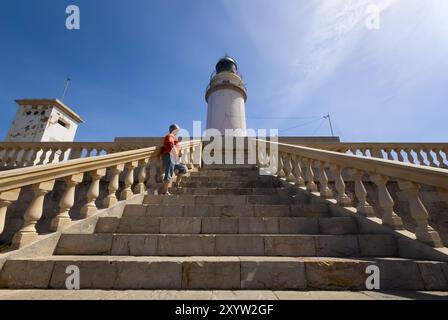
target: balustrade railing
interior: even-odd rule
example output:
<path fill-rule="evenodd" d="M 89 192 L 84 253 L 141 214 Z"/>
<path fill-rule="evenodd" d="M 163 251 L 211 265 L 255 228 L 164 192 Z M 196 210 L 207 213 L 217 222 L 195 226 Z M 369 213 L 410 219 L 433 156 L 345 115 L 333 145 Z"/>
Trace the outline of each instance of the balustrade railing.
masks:
<path fill-rule="evenodd" d="M 339 152 L 344 153 L 391 160 L 408 163 L 441 168 L 445 169 L 448 168 L 448 143 L 341 143 L 337 142 L 331 143 L 318 143 L 314 142 L 310 143 L 302 142 L 299 145 L 313 148 Z"/>
<path fill-rule="evenodd" d="M 419 165 L 391 160 L 341 153 L 345 150 L 331 151 L 301 146 L 277 143 L 275 149 L 266 141 L 257 139 L 258 144 L 266 146 L 265 151 L 260 147 L 257 159 L 260 166 L 266 165 L 271 161 L 270 169 L 280 177 L 305 189 L 310 192 L 314 192 L 323 197 L 333 199 L 335 203 L 345 207 L 356 205 L 356 212 L 363 216 L 380 216 L 383 224 L 395 229 L 404 229 L 401 217 L 394 210 L 394 200 L 386 186 L 388 181 L 396 181 L 407 200 L 410 214 L 416 227 L 415 232 L 416 239 L 436 247 L 444 247 L 439 235 L 428 223 L 428 211 L 421 199 L 419 193 L 421 185 L 436 187 L 440 194 L 448 195 L 448 170 L 440 168 Z M 354 182 L 355 192 L 353 200 L 346 194 L 346 178 L 347 174 L 351 176 L 350 181 Z M 366 191 L 365 184 L 367 180 L 373 183 L 376 187 L 376 193 L 371 195 Z M 377 197 L 378 210 L 377 214 L 367 200 L 368 196 Z M 329 188 L 327 172 L 334 177 L 333 191 Z M 447 203 L 446 196 L 441 198 Z M 428 150 L 434 150 L 430 145 Z M 270 149 L 275 150 L 271 155 Z"/>
<path fill-rule="evenodd" d="M 126 200 L 137 194 L 143 193 L 148 189 L 156 190 L 157 186 L 156 175 L 157 177 L 156 167 L 160 160 L 160 146 L 144 148 L 79 159 L 74 159 L 42 166 L 27 167 L 0 172 L 0 233 L 2 233 L 5 223 L 6 214 L 9 206 L 18 200 L 22 189 L 26 187 L 31 187 L 33 197 L 24 214 L 24 225 L 14 236 L 12 245 L 21 246 L 35 240 L 38 235 L 36 225 L 42 216 L 46 199 L 45 195 L 53 190 L 57 180 L 62 180 L 65 184 L 65 190 L 60 200 L 58 214 L 53 218 L 51 226 L 54 231 L 63 229 L 71 220 L 69 213 L 74 204 L 77 188 L 87 174 L 90 178 L 86 196 L 87 201 L 80 210 L 81 218 L 89 217 L 98 210 L 97 203 L 101 203 L 103 207 L 107 208 L 112 206 L 120 200 Z M 202 143 L 199 139 L 179 143 L 179 147 L 183 152 L 183 161 L 191 166 L 199 166 L 200 162 Z M 104 199 L 99 199 L 100 191 L 99 186 L 101 179 L 109 172 L 108 192 Z M 124 186 L 120 192 L 119 176 L 125 170 Z M 134 188 L 134 173 L 136 169 L 137 180 Z M 149 176 L 146 175 L 149 168 Z"/>
<path fill-rule="evenodd" d="M 148 147 L 148 145 L 140 142 L 0 142 L 0 170 L 12 169 L 37 165 L 56 163 L 67 160 L 109 154 L 122 151 L 133 150 Z"/>

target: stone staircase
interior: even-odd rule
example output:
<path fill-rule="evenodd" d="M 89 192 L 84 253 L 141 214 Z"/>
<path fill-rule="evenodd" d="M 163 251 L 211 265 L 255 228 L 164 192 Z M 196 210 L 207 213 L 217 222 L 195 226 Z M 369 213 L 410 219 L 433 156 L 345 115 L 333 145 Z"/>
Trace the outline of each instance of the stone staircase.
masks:
<path fill-rule="evenodd" d="M 384 226 L 370 227 L 360 217 L 336 215 L 325 201 L 318 201 L 311 194 L 294 186 L 288 186 L 276 177 L 259 175 L 257 167 L 252 166 L 230 167 L 210 166 L 191 173 L 179 190 L 173 196 L 146 195 L 142 204 L 128 204 L 121 217 L 100 217 L 93 233 L 63 233 L 52 256 L 13 258 L 6 262 L 0 275 L 0 288 L 45 288 L 66 289 L 66 266 L 75 265 L 80 269 L 81 289 L 180 289 L 321 290 L 365 290 L 366 268 L 374 263 L 381 271 L 381 290 L 448 290 L 448 265 L 444 262 L 401 258 L 398 240 L 395 234 Z"/>

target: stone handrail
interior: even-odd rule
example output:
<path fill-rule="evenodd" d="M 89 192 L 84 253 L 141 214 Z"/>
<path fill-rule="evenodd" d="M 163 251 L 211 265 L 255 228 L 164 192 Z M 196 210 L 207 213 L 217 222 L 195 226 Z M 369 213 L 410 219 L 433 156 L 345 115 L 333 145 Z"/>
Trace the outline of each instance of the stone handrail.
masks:
<path fill-rule="evenodd" d="M 59 210 L 57 215 L 52 221 L 52 230 L 57 231 L 67 226 L 71 221 L 69 211 L 73 207 L 77 185 L 82 182 L 87 173 L 90 177 L 89 187 L 87 193 L 87 201 L 81 209 L 81 219 L 94 214 L 98 209 L 95 203 L 99 196 L 99 186 L 101 178 L 109 173 L 108 195 L 101 201 L 103 207 L 107 208 L 112 206 L 118 202 L 117 191 L 119 191 L 119 200 L 127 200 L 135 194 L 145 192 L 148 188 L 153 190 L 157 189 L 156 176 L 156 167 L 160 160 L 161 147 L 151 147 L 134 150 L 124 151 L 111 154 L 80 159 L 75 159 L 53 164 L 16 169 L 0 172 L 0 234 L 3 230 L 8 206 L 18 200 L 21 190 L 25 187 L 30 186 L 33 193 L 33 197 L 24 214 L 24 225 L 13 237 L 13 246 L 20 247 L 35 240 L 38 235 L 36 225 L 42 216 L 46 194 L 53 190 L 56 179 L 63 179 L 66 187 L 59 204 Z M 182 161 L 187 164 L 194 166 L 200 165 L 202 142 L 198 140 L 179 142 L 179 147 L 183 150 Z M 124 188 L 120 191 L 119 184 L 119 174 L 124 171 Z M 133 189 L 135 168 L 137 171 L 137 183 Z M 146 177 L 149 164 L 149 178 Z"/>
<path fill-rule="evenodd" d="M 82 158 L 87 157 L 114 153 L 122 151 L 139 149 L 150 146 L 141 142 L 0 142 L 0 170 L 11 169 L 44 164 L 57 163 L 65 160 Z"/>
<path fill-rule="evenodd" d="M 319 149 L 334 151 L 351 154 L 354 154 L 404 162 L 426 166 L 444 168 L 448 168 L 448 143 L 362 143 L 342 143 L 336 142 L 332 143 L 306 142 L 302 142 L 298 145 Z"/>
<path fill-rule="evenodd" d="M 338 204 L 345 207 L 350 207 L 354 204 L 352 200 L 346 193 L 346 186 L 343 173 L 348 173 L 354 179 L 356 212 L 361 215 L 375 217 L 374 209 L 367 201 L 368 195 L 364 183 L 366 174 L 376 186 L 378 197 L 379 215 L 382 219 L 382 223 L 395 229 L 403 229 L 403 222 L 394 210 L 394 201 L 386 186 L 388 181 L 395 180 L 407 199 L 410 214 L 416 225 L 415 236 L 419 240 L 435 247 L 444 247 L 439 235 L 428 223 L 428 213 L 419 196 L 420 185 L 427 185 L 435 187 L 442 193 L 446 194 L 448 190 L 448 170 L 390 160 L 347 154 L 331 151 L 301 146 L 277 143 L 271 145 L 268 141 L 257 139 L 258 144 L 266 145 L 266 148 L 259 148 L 257 162 L 262 166 L 273 160 L 273 171 L 281 178 L 294 183 L 310 192 L 316 192 L 322 197 L 332 199 Z M 334 190 L 330 189 L 327 171 L 331 172 L 334 177 Z"/>

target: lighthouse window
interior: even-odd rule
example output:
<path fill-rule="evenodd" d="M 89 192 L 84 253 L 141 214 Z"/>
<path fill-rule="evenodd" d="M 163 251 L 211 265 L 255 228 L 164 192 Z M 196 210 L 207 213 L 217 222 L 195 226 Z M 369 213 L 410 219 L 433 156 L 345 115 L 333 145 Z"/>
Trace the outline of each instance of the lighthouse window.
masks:
<path fill-rule="evenodd" d="M 67 127 L 67 123 L 62 120 L 63 119 L 58 119 L 57 123 L 62 126 L 65 127 Z"/>

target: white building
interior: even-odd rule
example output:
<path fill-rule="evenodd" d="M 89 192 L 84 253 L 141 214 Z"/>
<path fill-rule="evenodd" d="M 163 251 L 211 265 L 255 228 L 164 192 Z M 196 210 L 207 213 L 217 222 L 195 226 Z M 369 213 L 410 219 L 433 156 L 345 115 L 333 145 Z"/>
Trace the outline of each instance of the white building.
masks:
<path fill-rule="evenodd" d="M 63 103 L 57 99 L 24 99 L 16 101 L 18 108 L 17 112 L 4 142 L 73 142 L 74 140 L 78 125 L 83 122 L 80 116 Z M 42 156 L 43 150 L 37 151 L 35 163 L 37 163 Z M 44 158 L 44 164 L 48 161 L 51 152 L 49 150 Z M 71 149 L 66 151 L 62 160 L 66 160 L 69 156 Z M 56 151 L 55 159 L 60 159 L 61 151 Z M 23 154 L 19 154 L 15 156 L 20 159 Z M 23 149 L 20 153 L 26 152 Z"/>
<path fill-rule="evenodd" d="M 227 56 L 219 60 L 216 66 L 215 71 L 206 90 L 205 98 L 208 104 L 206 129 L 217 129 L 225 136 L 225 129 L 238 130 L 233 136 L 246 136 L 246 128 L 245 105 L 247 98 L 247 93 L 241 77 L 238 72 L 237 65 L 234 59 Z"/>
<path fill-rule="evenodd" d="M 18 109 L 9 131 L 5 139 L 6 142 L 54 142 L 58 141 L 63 142 L 73 142 L 78 125 L 84 121 L 74 111 L 57 99 L 25 99 L 23 100 L 15 100 L 18 105 Z"/>

